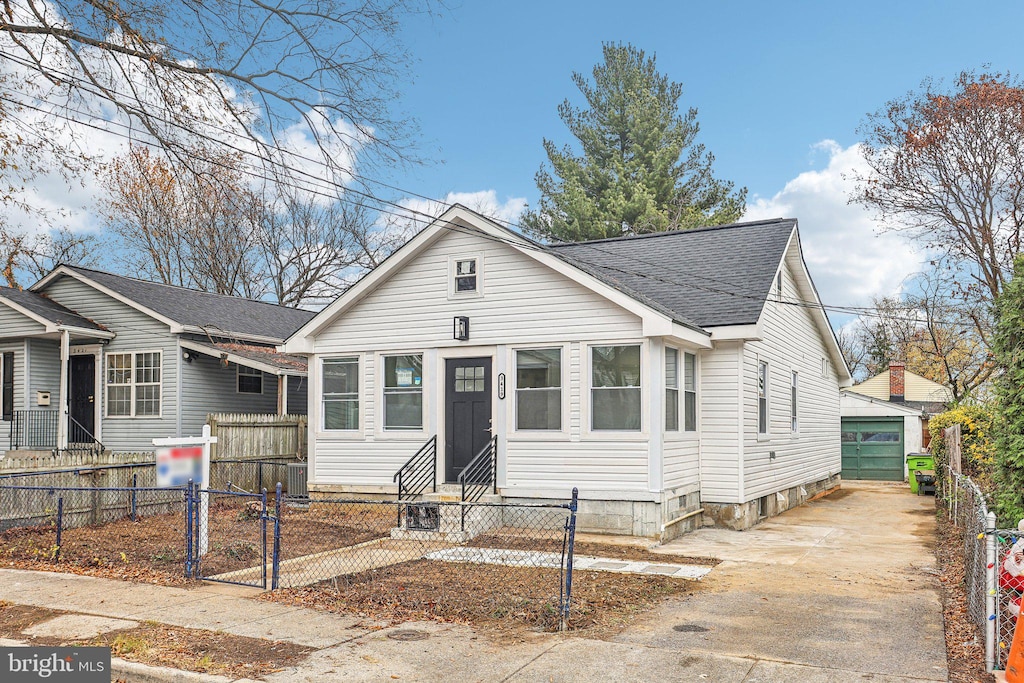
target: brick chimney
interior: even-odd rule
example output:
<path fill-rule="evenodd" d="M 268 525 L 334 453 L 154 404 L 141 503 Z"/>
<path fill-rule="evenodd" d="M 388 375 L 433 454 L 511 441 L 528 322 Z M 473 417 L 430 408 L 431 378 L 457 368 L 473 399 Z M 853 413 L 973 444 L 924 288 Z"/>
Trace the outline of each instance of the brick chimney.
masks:
<path fill-rule="evenodd" d="M 892 362 L 889 366 L 889 400 L 893 402 L 902 403 L 905 401 L 905 364 L 901 362 Z"/>

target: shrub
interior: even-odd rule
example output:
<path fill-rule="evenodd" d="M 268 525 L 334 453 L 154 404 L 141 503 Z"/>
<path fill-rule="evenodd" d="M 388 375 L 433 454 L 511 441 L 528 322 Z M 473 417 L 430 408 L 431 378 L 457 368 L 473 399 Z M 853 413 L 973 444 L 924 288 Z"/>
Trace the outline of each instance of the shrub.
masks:
<path fill-rule="evenodd" d="M 948 461 L 944 431 L 947 427 L 957 424 L 961 424 L 961 462 L 963 473 L 969 476 L 986 492 L 991 488 L 996 461 L 995 455 L 996 451 L 993 432 L 994 422 L 994 412 L 991 407 L 983 404 L 964 404 L 955 407 L 931 418 L 929 422 L 929 429 L 931 436 L 931 451 L 936 461 L 936 466 L 940 473 Z"/>

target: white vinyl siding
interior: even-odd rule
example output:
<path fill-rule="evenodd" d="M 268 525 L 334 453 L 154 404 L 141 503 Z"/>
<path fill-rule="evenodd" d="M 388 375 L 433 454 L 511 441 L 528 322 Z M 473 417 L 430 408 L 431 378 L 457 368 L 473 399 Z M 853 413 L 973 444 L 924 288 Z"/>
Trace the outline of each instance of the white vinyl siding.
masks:
<path fill-rule="evenodd" d="M 744 356 L 747 387 L 744 396 L 751 396 L 744 402 L 745 442 L 743 449 L 744 502 L 788 488 L 820 480 L 841 471 L 839 392 L 834 368 L 829 368 L 828 378 L 821 377 L 821 359 L 827 352 L 810 308 L 796 306 L 767 306 L 763 315 L 764 340 L 747 343 Z M 769 439 L 757 439 L 756 382 L 758 357 L 769 359 Z M 785 300 L 810 300 L 811 293 L 796 290 L 793 267 L 803 267 L 794 249 L 788 257 L 783 283 Z M 798 373 L 798 431 L 792 431 L 790 391 L 794 372 Z M 777 400 L 771 396 L 771 387 L 785 393 L 785 399 Z"/>
<path fill-rule="evenodd" d="M 701 448 L 700 469 L 701 498 L 703 502 L 736 503 L 740 496 L 743 440 L 740 403 L 742 390 L 741 380 L 743 348 L 743 342 L 718 343 L 714 349 L 700 354 L 700 399 L 698 404 Z"/>
<path fill-rule="evenodd" d="M 470 317 L 470 343 L 475 346 L 552 344 L 570 340 L 636 338 L 642 336 L 641 318 L 503 244 L 464 233 L 448 233 L 369 294 L 314 340 L 317 353 L 335 353 L 342 349 L 389 350 L 400 352 L 410 349 L 466 345 L 451 338 L 454 316 Z M 449 298 L 449 254 L 479 253 L 486 264 L 486 297 Z"/>
<path fill-rule="evenodd" d="M 504 244 L 462 233 L 447 233 L 326 328 L 313 342 L 317 358 L 358 355 L 361 362 L 361 424 L 357 435 L 323 431 L 313 434 L 311 484 L 348 486 L 373 491 L 394 491 L 393 475 L 432 434 L 439 434 L 439 462 L 444 460 L 444 362 L 447 357 L 494 357 L 494 387 L 499 373 L 506 374 L 506 396 L 502 401 L 494 390 L 493 416 L 495 433 L 499 436 L 499 486 L 506 495 L 534 495 L 540 488 L 564 499 L 574 487 L 612 497 L 622 491 L 635 498 L 652 499 L 648 467 L 651 450 L 646 432 L 590 432 L 590 346 L 644 345 L 641 318 Z M 516 350 L 559 349 L 561 368 L 559 429 L 516 431 Z M 383 361 L 388 356 L 413 353 L 423 349 L 423 429 L 417 433 L 383 429 Z M 484 297 L 450 297 L 450 257 L 478 254 Z M 470 339 L 466 343 L 452 340 L 452 320 L 456 315 L 470 318 Z M 644 386 L 644 406 L 652 388 Z M 309 409 L 320 411 L 316 401 L 311 401 Z M 309 423 L 319 425 L 316 416 Z"/>

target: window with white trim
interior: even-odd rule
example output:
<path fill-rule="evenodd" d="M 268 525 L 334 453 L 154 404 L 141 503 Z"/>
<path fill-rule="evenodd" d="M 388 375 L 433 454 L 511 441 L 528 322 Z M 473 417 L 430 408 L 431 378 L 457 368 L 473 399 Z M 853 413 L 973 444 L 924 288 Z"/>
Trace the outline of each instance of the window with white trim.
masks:
<path fill-rule="evenodd" d="M 679 431 L 679 384 L 678 349 L 666 347 L 665 352 L 665 431 Z"/>
<path fill-rule="evenodd" d="M 758 396 L 757 400 L 758 408 L 758 434 L 768 434 L 768 363 L 764 361 L 759 361 L 758 368 Z"/>
<path fill-rule="evenodd" d="M 113 417 L 152 417 L 160 415 L 161 409 L 162 352 L 158 351 L 129 353 L 108 353 L 106 357 L 106 415 Z"/>
<path fill-rule="evenodd" d="M 798 395 L 798 373 L 795 371 L 792 372 L 791 387 L 791 431 L 796 432 L 798 428 L 797 399 Z"/>
<path fill-rule="evenodd" d="M 384 356 L 383 408 L 384 412 L 384 429 L 397 431 L 406 430 L 421 430 L 423 426 L 423 401 L 422 354 L 409 355 Z"/>
<path fill-rule="evenodd" d="M 696 358 L 694 354 L 684 352 L 684 430 L 688 432 L 695 432 L 697 429 L 696 390 Z"/>
<path fill-rule="evenodd" d="M 323 430 L 357 430 L 359 423 L 359 374 L 357 357 L 325 358 L 321 366 L 322 424 Z"/>
<path fill-rule="evenodd" d="M 236 365 L 237 371 L 236 381 L 238 393 L 263 394 L 263 372 L 257 369 L 251 368 L 241 365 Z"/>
<path fill-rule="evenodd" d="M 478 258 L 464 258 L 454 260 L 453 287 L 453 294 L 475 293 L 479 291 L 478 282 Z"/>
<path fill-rule="evenodd" d="M 515 351 L 516 373 L 516 430 L 560 430 L 562 413 L 561 367 L 561 348 L 550 348 L 548 349 L 525 349 Z"/>
<path fill-rule="evenodd" d="M 639 431 L 641 427 L 641 349 L 639 345 L 623 345 L 619 346 L 591 346 L 591 426 L 593 430 Z"/>

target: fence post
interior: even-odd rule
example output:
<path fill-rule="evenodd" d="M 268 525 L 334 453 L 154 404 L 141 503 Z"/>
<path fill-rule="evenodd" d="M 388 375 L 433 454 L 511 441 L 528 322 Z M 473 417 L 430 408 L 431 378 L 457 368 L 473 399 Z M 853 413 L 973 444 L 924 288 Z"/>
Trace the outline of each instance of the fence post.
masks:
<path fill-rule="evenodd" d="M 261 530 L 261 547 L 262 569 L 262 587 L 265 591 L 267 587 L 267 494 L 267 490 L 265 487 L 261 489 L 261 512 L 260 516 Z"/>
<path fill-rule="evenodd" d="M 985 636 L 986 668 L 989 672 L 994 671 L 996 660 L 996 651 L 999 629 L 997 611 L 998 592 L 997 588 L 998 566 L 998 554 L 996 528 L 996 515 L 992 512 L 988 512 L 985 519 L 986 553 L 986 632 Z"/>
<path fill-rule="evenodd" d="M 566 573 L 565 594 L 560 623 L 560 631 L 567 631 L 571 602 L 573 566 L 574 543 L 576 520 L 576 514 L 578 506 L 578 488 L 574 487 L 572 493 L 572 499 L 570 505 L 570 516 L 567 524 L 568 530 L 568 542 L 566 560 Z"/>
<path fill-rule="evenodd" d="M 132 487 L 130 500 L 131 502 L 131 519 L 134 523 L 138 521 L 137 510 L 137 483 L 138 475 L 135 473 L 132 474 Z"/>
<path fill-rule="evenodd" d="M 59 563 L 59 559 L 62 542 L 63 516 L 63 496 L 58 498 L 57 509 L 56 547 L 55 545 L 54 563 Z"/>
<path fill-rule="evenodd" d="M 280 551 L 281 537 L 280 533 L 281 513 L 282 487 L 281 482 L 277 482 L 275 491 L 274 538 L 272 560 L 272 569 L 271 590 L 277 590 L 279 582 Z"/>
<path fill-rule="evenodd" d="M 185 577 L 189 579 L 192 575 L 192 560 L 193 556 L 192 539 L 192 525 L 193 509 L 192 498 L 193 482 L 189 478 L 185 492 Z"/>

